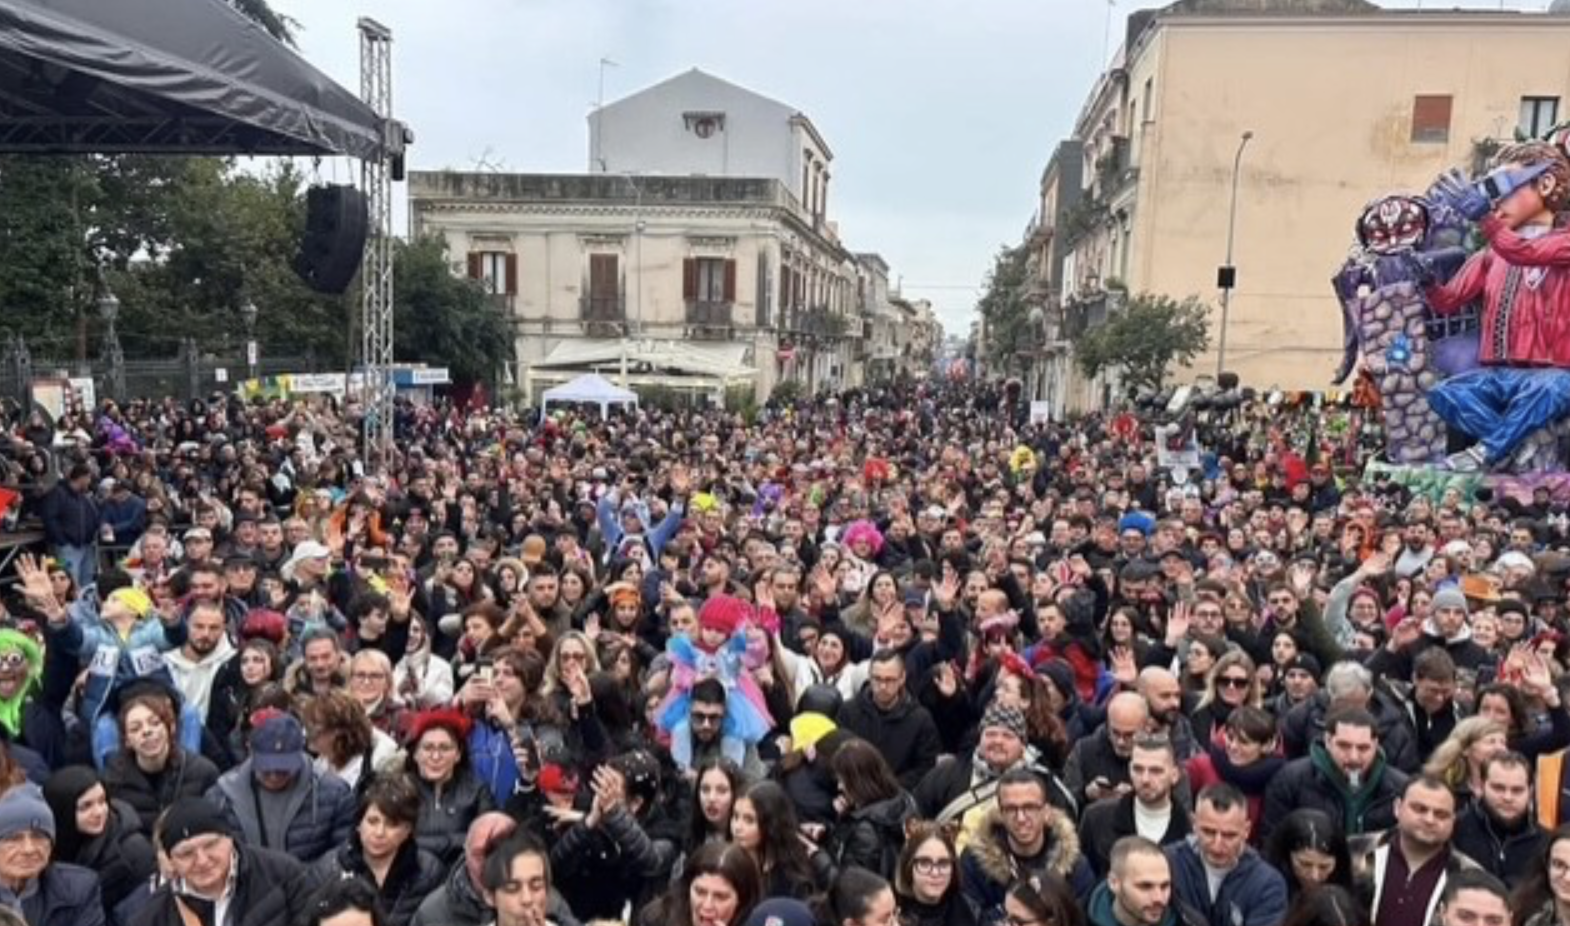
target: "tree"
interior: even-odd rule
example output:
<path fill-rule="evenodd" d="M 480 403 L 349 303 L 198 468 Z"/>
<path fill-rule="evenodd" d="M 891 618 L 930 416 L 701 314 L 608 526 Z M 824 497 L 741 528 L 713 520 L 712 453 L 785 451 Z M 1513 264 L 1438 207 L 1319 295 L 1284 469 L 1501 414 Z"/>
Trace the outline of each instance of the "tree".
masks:
<path fill-rule="evenodd" d="M 421 362 L 448 367 L 455 382 L 492 381 L 505 363 L 514 359 L 514 334 L 503 310 L 472 280 L 454 275 L 449 263 L 444 239 L 432 236 L 409 242 L 396 242 L 394 260 L 394 347 L 397 360 Z"/>
<path fill-rule="evenodd" d="M 1026 299 L 1028 276 L 1026 263 L 1028 250 L 1022 246 L 1000 248 L 986 281 L 986 291 L 978 303 L 978 310 L 985 323 L 986 342 L 983 346 L 990 366 L 1021 373 L 1024 366 L 1023 353 L 1036 350 L 1038 333 L 1030 321 L 1030 308 Z"/>
<path fill-rule="evenodd" d="M 1197 297 L 1191 296 L 1181 302 L 1169 297 L 1151 294 L 1141 294 L 1128 300 L 1124 307 L 1105 323 L 1080 336 L 1075 346 L 1076 359 L 1081 371 L 1091 379 L 1111 369 L 1120 370 L 1124 384 L 1133 389 L 1161 389 L 1172 362 L 1187 364 L 1209 345 L 1209 307 Z"/>

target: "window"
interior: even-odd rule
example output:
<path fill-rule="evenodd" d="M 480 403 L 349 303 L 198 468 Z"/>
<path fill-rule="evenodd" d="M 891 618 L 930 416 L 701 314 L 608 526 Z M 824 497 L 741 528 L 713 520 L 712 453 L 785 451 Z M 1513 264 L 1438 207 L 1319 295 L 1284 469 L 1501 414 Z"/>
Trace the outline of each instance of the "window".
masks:
<path fill-rule="evenodd" d="M 1559 97 L 1531 97 L 1521 98 L 1519 130 L 1524 136 L 1535 139 L 1545 137 L 1558 121 Z"/>
<path fill-rule="evenodd" d="M 684 266 L 684 298 L 690 302 L 715 303 L 735 301 L 736 276 L 735 261 L 721 258 L 688 258 Z"/>
<path fill-rule="evenodd" d="M 1445 143 L 1449 141 L 1452 106 L 1452 97 L 1448 95 L 1419 95 L 1414 98 L 1411 139 L 1412 143 Z"/>
<path fill-rule="evenodd" d="M 494 295 L 517 295 L 517 272 L 516 255 L 508 252 L 492 251 L 475 251 L 468 254 L 468 274 L 470 278 L 480 281 L 482 288 L 486 293 Z"/>

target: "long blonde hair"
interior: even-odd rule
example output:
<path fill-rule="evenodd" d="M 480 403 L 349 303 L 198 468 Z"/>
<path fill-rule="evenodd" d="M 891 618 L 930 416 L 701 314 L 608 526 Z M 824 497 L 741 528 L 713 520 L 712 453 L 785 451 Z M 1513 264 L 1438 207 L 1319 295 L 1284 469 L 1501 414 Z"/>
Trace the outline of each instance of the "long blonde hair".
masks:
<path fill-rule="evenodd" d="M 1423 773 L 1440 779 L 1453 789 L 1467 784 L 1472 776 L 1466 753 L 1470 748 L 1483 739 L 1491 735 L 1509 736 L 1505 726 L 1490 718 L 1474 716 L 1460 720 L 1446 740 L 1436 748 L 1423 768 Z"/>
<path fill-rule="evenodd" d="M 1247 670 L 1249 684 L 1243 705 L 1261 707 L 1263 700 L 1263 693 L 1254 660 L 1242 649 L 1232 648 L 1217 656 L 1214 663 L 1206 677 L 1205 687 L 1196 708 L 1203 708 L 1218 701 L 1217 686 L 1222 673 L 1229 668 L 1239 666 Z"/>

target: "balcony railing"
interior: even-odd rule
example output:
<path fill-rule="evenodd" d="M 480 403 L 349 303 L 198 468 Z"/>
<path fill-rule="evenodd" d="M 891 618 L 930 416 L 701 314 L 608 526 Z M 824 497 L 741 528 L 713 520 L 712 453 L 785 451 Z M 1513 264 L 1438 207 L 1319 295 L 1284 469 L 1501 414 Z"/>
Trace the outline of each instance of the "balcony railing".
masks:
<path fill-rule="evenodd" d="M 583 295 L 580 299 L 581 320 L 589 322 L 624 322 L 626 317 L 624 296 L 616 295 L 591 295 Z"/>
<path fill-rule="evenodd" d="M 703 327 L 731 327 L 733 323 L 733 302 L 689 301 L 686 307 L 686 320 L 688 325 Z"/>

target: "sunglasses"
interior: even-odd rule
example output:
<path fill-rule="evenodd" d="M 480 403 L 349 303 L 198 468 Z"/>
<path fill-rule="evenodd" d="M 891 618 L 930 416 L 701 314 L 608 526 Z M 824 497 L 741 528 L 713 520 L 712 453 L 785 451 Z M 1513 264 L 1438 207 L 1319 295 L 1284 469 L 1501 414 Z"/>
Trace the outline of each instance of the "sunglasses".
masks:
<path fill-rule="evenodd" d="M 1250 681 L 1247 677 L 1227 676 L 1225 677 L 1220 677 L 1217 682 L 1218 686 L 1234 689 L 1244 689 L 1249 686 Z"/>

